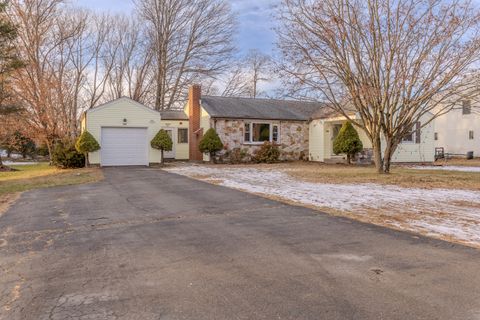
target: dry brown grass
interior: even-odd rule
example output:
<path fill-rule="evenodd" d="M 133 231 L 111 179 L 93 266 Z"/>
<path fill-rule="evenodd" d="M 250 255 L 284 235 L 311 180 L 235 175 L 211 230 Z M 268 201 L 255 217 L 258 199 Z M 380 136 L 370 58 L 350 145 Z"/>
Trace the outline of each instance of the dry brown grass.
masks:
<path fill-rule="evenodd" d="M 311 162 L 293 162 L 289 163 L 267 164 L 229 165 L 213 165 L 216 167 L 223 167 L 232 168 L 236 167 L 245 168 L 256 168 L 264 170 L 280 170 L 294 177 L 308 182 L 323 183 L 346 184 L 372 183 L 379 184 L 430 189 L 435 188 L 455 189 L 480 190 L 480 173 L 451 171 L 443 170 L 417 170 L 402 166 L 394 166 L 388 175 L 382 174 L 378 174 L 373 166 L 362 166 L 335 164 L 327 164 Z"/>
<path fill-rule="evenodd" d="M 36 164 L 38 165 L 18 166 L 14 167 L 20 171 L 4 172 L 0 173 L 0 215 L 17 199 L 21 192 L 33 189 L 88 183 L 94 182 L 104 178 L 101 172 L 98 168 L 80 169 L 65 169 L 67 170 L 58 169 L 47 164 Z"/>
<path fill-rule="evenodd" d="M 442 165 L 461 166 L 480 167 L 480 158 L 476 158 L 469 160 L 465 158 L 454 158 L 446 160 L 441 159 L 436 162 L 437 165 Z"/>

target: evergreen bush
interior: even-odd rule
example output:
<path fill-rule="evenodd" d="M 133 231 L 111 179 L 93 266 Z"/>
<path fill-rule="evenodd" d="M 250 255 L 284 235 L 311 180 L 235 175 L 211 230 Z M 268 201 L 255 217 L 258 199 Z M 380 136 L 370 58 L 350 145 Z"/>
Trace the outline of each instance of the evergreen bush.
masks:
<path fill-rule="evenodd" d="M 152 140 L 151 143 L 152 148 L 156 149 L 161 151 L 161 161 L 163 164 L 164 158 L 164 151 L 171 151 L 173 147 L 173 142 L 171 138 L 168 134 L 164 129 L 161 129 L 155 136 Z"/>
<path fill-rule="evenodd" d="M 208 153 L 210 156 L 210 160 L 211 162 L 215 162 L 215 153 L 223 149 L 223 144 L 220 138 L 216 132 L 213 128 L 209 128 L 202 138 L 199 143 L 199 150 L 203 153 Z"/>
<path fill-rule="evenodd" d="M 93 136 L 88 131 L 84 131 L 77 140 L 75 144 L 75 147 L 78 152 L 84 154 L 85 160 L 85 165 L 87 168 L 88 164 L 88 153 L 97 151 L 101 148 L 99 144 Z"/>
<path fill-rule="evenodd" d="M 355 154 L 363 150 L 363 145 L 356 130 L 350 122 L 343 123 L 343 125 L 333 143 L 333 152 L 338 155 L 339 154 L 347 154 L 347 161 L 350 165 L 351 159 L 355 157 Z"/>
<path fill-rule="evenodd" d="M 84 154 L 77 151 L 73 142 L 68 141 L 64 142 L 65 141 L 58 141 L 55 146 L 52 155 L 52 163 L 56 166 L 60 168 L 80 168 L 85 166 L 85 158 Z"/>

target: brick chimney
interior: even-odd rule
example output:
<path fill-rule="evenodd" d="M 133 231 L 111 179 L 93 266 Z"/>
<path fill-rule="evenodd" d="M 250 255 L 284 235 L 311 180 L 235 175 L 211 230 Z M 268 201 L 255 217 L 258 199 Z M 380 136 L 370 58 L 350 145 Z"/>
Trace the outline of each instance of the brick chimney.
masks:
<path fill-rule="evenodd" d="M 201 85 L 194 85 L 189 88 L 188 106 L 189 126 L 189 156 L 190 160 L 197 161 L 203 161 L 203 154 L 199 150 L 198 146 L 199 142 L 203 135 L 203 131 L 200 127 L 201 109 L 200 105 L 201 93 Z"/>

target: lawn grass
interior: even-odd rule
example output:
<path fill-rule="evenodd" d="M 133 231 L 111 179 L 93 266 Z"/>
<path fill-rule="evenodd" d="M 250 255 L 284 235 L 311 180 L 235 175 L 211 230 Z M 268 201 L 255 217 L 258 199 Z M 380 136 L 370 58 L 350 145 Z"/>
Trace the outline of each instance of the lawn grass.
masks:
<path fill-rule="evenodd" d="M 19 171 L 0 172 L 0 213 L 22 192 L 33 189 L 79 184 L 94 182 L 102 178 L 101 170 L 95 168 L 83 169 L 60 169 L 50 166 L 46 163 L 17 166 L 12 165 L 11 167 Z"/>
<path fill-rule="evenodd" d="M 387 185 L 394 185 L 402 187 L 410 187 L 431 189 L 434 188 L 457 189 L 480 190 L 480 173 L 451 171 L 443 170 L 417 170 L 402 166 L 393 166 L 390 174 L 378 174 L 373 166 L 363 166 L 332 164 L 328 164 L 309 162 L 295 162 L 291 163 L 286 163 L 262 165 L 252 165 L 267 170 L 281 170 L 294 177 L 308 182 L 323 183 L 348 184 L 371 183 Z"/>

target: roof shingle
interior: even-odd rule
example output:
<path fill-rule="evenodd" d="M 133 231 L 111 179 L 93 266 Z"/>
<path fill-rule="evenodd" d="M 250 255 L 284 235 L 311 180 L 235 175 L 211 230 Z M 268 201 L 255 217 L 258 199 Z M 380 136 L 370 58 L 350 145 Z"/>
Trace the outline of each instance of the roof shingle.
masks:
<path fill-rule="evenodd" d="M 165 110 L 167 111 L 162 111 L 160 112 L 162 121 L 163 120 L 189 120 L 189 118 L 187 114 L 182 110 Z"/>
<path fill-rule="evenodd" d="M 248 119 L 283 120 L 290 120 L 307 121 L 311 119 L 313 115 L 331 110 L 326 104 L 317 102 L 309 102 L 290 100 L 260 99 L 230 97 L 203 96 L 201 100 L 201 105 L 208 113 L 213 118 L 225 118 Z"/>

